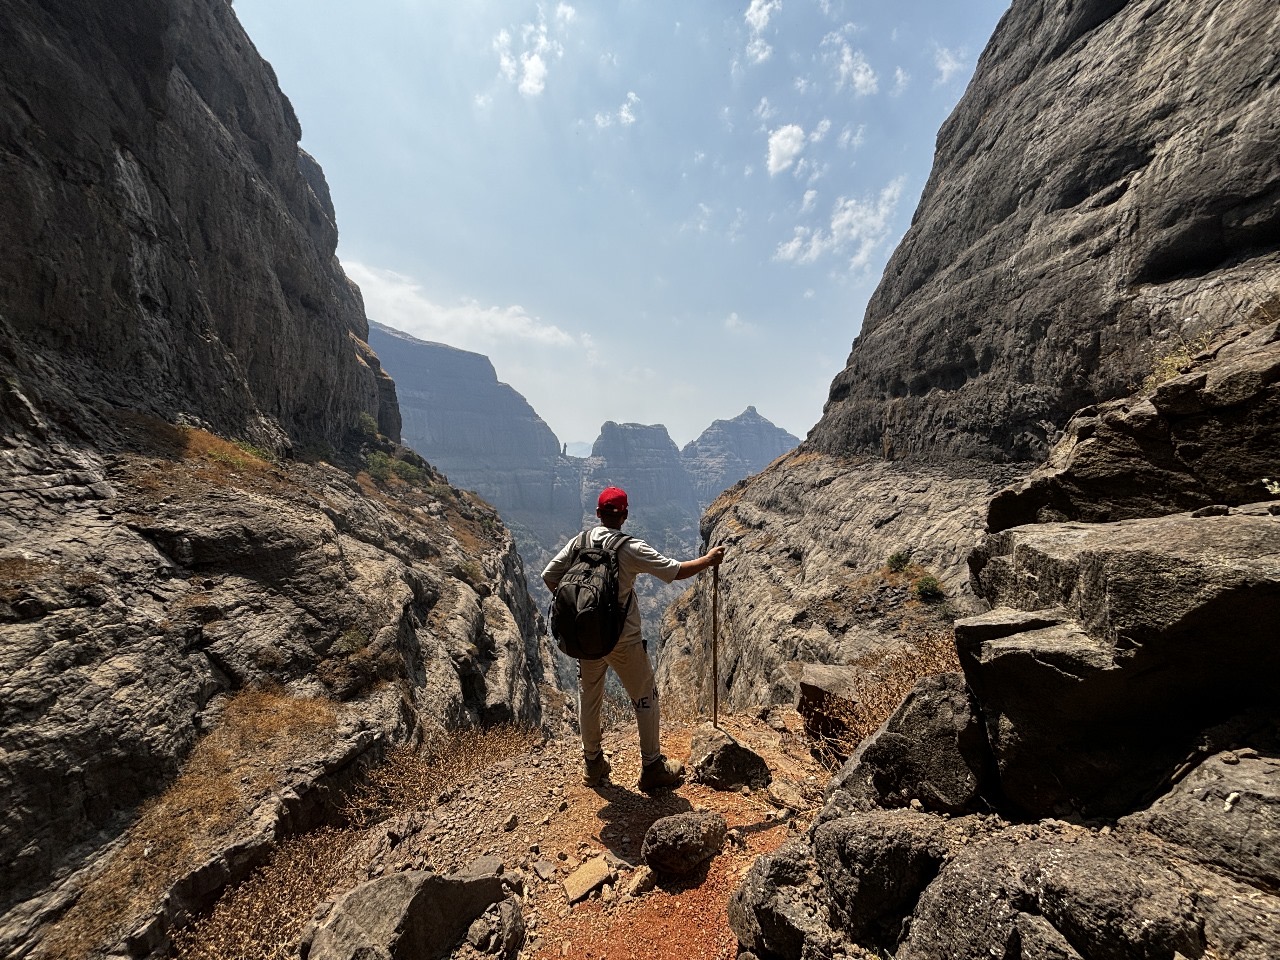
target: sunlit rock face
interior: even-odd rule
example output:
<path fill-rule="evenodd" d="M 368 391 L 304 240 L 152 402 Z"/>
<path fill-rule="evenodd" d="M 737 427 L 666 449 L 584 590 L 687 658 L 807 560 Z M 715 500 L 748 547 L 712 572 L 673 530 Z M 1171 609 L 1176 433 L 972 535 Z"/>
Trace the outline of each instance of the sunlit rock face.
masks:
<path fill-rule="evenodd" d="M 744 948 L 759 956 L 850 953 L 854 944 L 899 957 L 1218 955 L 1264 959 L 1280 950 L 1273 835 L 1280 787 L 1274 629 L 1280 610 L 1275 480 L 1280 300 L 1280 135 L 1275 57 L 1280 31 L 1272 2 L 1237 0 L 1205 7 L 1144 0 L 1052 4 L 1015 0 L 982 57 L 970 88 L 939 134 L 935 166 L 910 230 L 891 260 L 821 419 L 799 451 L 717 501 L 704 517 L 703 534 L 729 548 L 719 607 L 722 702 L 786 702 L 786 678 L 810 660 L 842 664 L 865 656 L 868 595 L 838 588 L 873 579 L 895 542 L 932 567 L 947 586 L 954 612 L 974 610 L 953 625 L 962 673 L 922 681 L 832 781 L 815 829 L 757 862 L 729 902 L 729 921 Z M 668 621 L 664 691 L 697 688 L 706 675 L 706 589 L 683 596 Z M 922 700 L 953 727 L 912 721 Z M 955 799 L 940 795 L 938 783 L 975 784 Z M 949 707 L 929 685 L 946 682 L 956 692 Z M 879 642 L 892 642 L 890 623 L 870 623 Z M 995 816 L 940 816 L 948 807 Z"/>

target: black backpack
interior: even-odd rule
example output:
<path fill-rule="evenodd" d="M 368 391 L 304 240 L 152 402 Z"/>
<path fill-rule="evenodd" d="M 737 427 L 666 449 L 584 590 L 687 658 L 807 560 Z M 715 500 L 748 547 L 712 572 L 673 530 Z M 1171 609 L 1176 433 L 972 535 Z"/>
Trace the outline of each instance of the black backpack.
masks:
<path fill-rule="evenodd" d="M 589 546 L 590 531 L 585 531 L 576 539 L 569 566 L 555 589 L 549 610 L 551 629 L 560 651 L 575 659 L 590 660 L 601 659 L 614 649 L 622 631 L 632 598 L 622 607 L 618 601 L 618 549 L 631 538 L 625 534 L 609 535 L 603 546 Z"/>

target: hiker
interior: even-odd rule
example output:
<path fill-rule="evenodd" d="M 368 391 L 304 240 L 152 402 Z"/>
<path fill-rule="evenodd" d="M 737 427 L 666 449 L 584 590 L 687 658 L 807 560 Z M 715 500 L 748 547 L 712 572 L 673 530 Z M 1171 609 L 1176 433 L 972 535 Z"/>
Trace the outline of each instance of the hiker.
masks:
<path fill-rule="evenodd" d="M 719 545 L 695 560 L 678 561 L 664 556 L 643 540 L 620 533 L 628 514 L 628 498 L 624 490 L 610 486 L 599 495 L 596 515 L 601 523 L 585 533 L 587 546 L 605 546 L 617 550 L 618 604 L 627 612 L 616 646 L 601 659 L 579 659 L 579 720 L 585 763 L 584 784 L 595 787 L 609 778 L 610 766 L 602 751 L 600 717 L 607 668 L 612 667 L 633 702 L 639 731 L 642 765 L 639 787 L 645 792 L 677 786 L 685 774 L 683 765 L 661 754 L 658 692 L 652 668 L 641 636 L 641 615 L 632 593 L 637 574 L 650 573 L 666 583 L 688 578 L 721 563 L 726 549 Z M 542 572 L 543 580 L 554 595 L 581 542 L 581 535 L 568 542 Z"/>

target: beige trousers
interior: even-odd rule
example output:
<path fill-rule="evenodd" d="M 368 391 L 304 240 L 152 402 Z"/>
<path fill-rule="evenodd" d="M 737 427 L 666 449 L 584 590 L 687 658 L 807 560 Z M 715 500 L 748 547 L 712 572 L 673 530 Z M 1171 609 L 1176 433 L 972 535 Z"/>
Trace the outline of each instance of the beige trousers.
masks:
<path fill-rule="evenodd" d="M 607 668 L 612 667 L 633 703 L 639 734 L 642 762 L 647 764 L 657 760 L 661 754 L 660 739 L 660 715 L 658 693 L 651 664 L 641 639 L 623 640 L 602 660 L 578 660 L 579 690 L 579 723 L 585 758 L 594 759 L 601 754 L 601 713 Z"/>

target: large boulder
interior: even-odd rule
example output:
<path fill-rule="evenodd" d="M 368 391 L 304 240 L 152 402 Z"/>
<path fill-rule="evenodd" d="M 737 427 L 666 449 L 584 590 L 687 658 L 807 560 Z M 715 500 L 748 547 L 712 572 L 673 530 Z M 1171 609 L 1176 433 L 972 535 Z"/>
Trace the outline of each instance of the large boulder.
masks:
<path fill-rule="evenodd" d="M 827 786 L 827 796 L 839 790 L 886 808 L 912 805 L 928 811 L 957 814 L 993 808 L 996 788 L 993 761 L 984 726 L 962 676 L 953 673 L 921 679 L 879 730 L 865 740 Z"/>
<path fill-rule="evenodd" d="M 1110 521 L 1194 510 L 1216 504 L 1238 505 L 1256 500 L 1265 494 L 1262 479 L 1280 474 L 1280 322 L 1274 322 L 1250 334 L 1247 328 L 1189 361 L 1187 369 L 1144 394 L 1083 409 L 1072 418 L 1048 459 L 1023 482 L 996 495 L 988 510 L 988 526 L 993 532 L 1028 523 L 1057 520 Z"/>
<path fill-rule="evenodd" d="M 1275 641 L 1275 624 L 1280 621 L 1280 523 L 1265 503 L 1203 516 L 1188 514 L 1107 524 L 1045 524 L 1014 528 L 988 538 L 970 561 L 977 590 L 998 609 L 956 623 L 956 639 L 964 671 L 985 718 L 1004 793 L 1018 808 L 1033 815 L 1118 815 L 1155 796 L 1163 781 L 1190 750 L 1196 733 L 1254 705 L 1272 704 L 1280 677 L 1280 648 Z"/>
<path fill-rule="evenodd" d="M 447 957 L 466 938 L 474 922 L 510 897 L 498 874 L 450 878 L 426 871 L 409 871 L 390 874 L 360 885 L 335 903 L 321 922 L 304 936 L 302 955 L 307 960 L 360 960 L 367 957 L 384 957 L 390 960 L 413 960 Z M 506 957 L 515 955 L 505 949 L 512 938 L 500 934 L 496 939 Z M 524 925 L 510 917 L 506 927 L 522 930 Z M 485 937 L 486 944 L 496 941 Z"/>
<path fill-rule="evenodd" d="M 1192 862 L 1184 849 L 1136 831 L 1086 828 L 1050 820 L 1040 824 L 1012 825 L 993 817 L 941 818 L 907 810 L 850 812 L 847 797 L 836 797 L 820 817 L 809 839 L 796 839 L 757 861 L 729 900 L 729 923 L 743 947 L 760 960 L 855 954 L 855 947 L 888 953 L 903 960 L 987 960 L 993 956 L 1060 960 L 1229 956 L 1237 960 L 1269 960 L 1280 948 L 1280 902 L 1260 889 Z"/>

